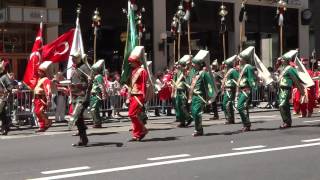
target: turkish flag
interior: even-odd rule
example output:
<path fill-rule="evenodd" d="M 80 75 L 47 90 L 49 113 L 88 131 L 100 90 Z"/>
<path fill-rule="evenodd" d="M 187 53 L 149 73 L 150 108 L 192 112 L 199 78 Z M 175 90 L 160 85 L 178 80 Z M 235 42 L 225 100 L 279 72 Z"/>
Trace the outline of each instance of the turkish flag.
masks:
<path fill-rule="evenodd" d="M 41 56 L 40 49 L 41 49 L 43 44 L 42 37 L 42 23 L 41 21 L 39 30 L 33 46 L 31 55 L 30 55 L 29 59 L 24 76 L 23 80 L 24 84 L 28 86 L 29 88 L 33 90 L 35 87 L 37 83 L 39 77 L 38 76 L 38 69 L 41 62 Z"/>
<path fill-rule="evenodd" d="M 51 61 L 54 63 L 59 62 L 63 62 L 68 60 L 70 52 L 74 34 L 74 29 L 72 29 L 70 30 L 59 37 L 54 41 L 42 47 L 42 57 L 44 61 Z"/>

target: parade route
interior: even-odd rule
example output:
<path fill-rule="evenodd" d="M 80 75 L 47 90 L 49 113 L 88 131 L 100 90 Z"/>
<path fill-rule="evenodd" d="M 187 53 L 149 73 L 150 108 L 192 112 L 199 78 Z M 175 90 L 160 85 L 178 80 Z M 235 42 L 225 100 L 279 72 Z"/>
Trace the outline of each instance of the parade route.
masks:
<path fill-rule="evenodd" d="M 142 142 L 127 142 L 130 136 L 128 131 L 113 131 L 107 129 L 89 129 L 89 146 L 81 148 L 74 148 L 70 144 L 78 138 L 70 136 L 72 132 L 64 132 L 60 134 L 40 135 L 22 138 L 2 139 L 1 143 L 0 156 L 2 161 L 0 173 L 0 179 L 122 179 L 132 179 L 132 175 L 137 179 L 217 179 L 279 179 L 284 180 L 317 179 L 313 176 L 317 174 L 319 165 L 317 155 L 320 151 L 320 136 L 318 123 L 308 124 L 304 122 L 318 119 L 317 114 L 312 118 L 294 118 L 294 128 L 279 131 L 280 118 L 275 112 L 252 113 L 253 132 L 240 133 L 241 124 L 229 125 L 223 125 L 223 120 L 215 121 L 205 119 L 204 124 L 205 135 L 201 137 L 192 137 L 193 127 L 187 128 L 174 128 L 174 117 L 165 117 L 155 120 L 150 120 L 148 124 L 152 127 L 149 133 Z M 54 128 L 48 132 L 58 130 Z"/>

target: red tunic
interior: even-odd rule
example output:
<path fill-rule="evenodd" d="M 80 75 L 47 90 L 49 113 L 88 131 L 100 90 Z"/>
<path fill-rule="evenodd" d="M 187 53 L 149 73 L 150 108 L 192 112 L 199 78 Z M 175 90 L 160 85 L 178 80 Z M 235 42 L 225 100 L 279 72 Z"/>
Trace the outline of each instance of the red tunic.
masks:
<path fill-rule="evenodd" d="M 35 95 L 34 102 L 34 111 L 39 123 L 39 128 L 41 129 L 45 129 L 51 126 L 51 120 L 50 122 L 45 112 L 47 109 L 48 101 L 51 101 L 52 94 L 51 93 L 51 80 L 50 80 L 46 77 L 44 78 L 42 78 L 38 81 L 36 86 L 34 90 Z"/>
<path fill-rule="evenodd" d="M 168 74 L 164 75 L 162 81 L 164 85 L 161 89 L 158 94 L 159 95 L 159 99 L 163 101 L 167 100 L 171 98 L 172 89 L 171 82 L 173 78 L 173 75 L 170 73 L 166 73 Z"/>
<path fill-rule="evenodd" d="M 132 71 L 131 82 L 131 89 L 132 87 L 130 94 L 131 94 L 128 112 L 128 116 L 129 116 L 132 122 L 132 134 L 133 138 L 138 139 L 142 138 L 143 137 L 147 134 L 147 130 L 143 122 L 140 120 L 138 115 L 142 112 L 142 108 L 145 102 L 146 91 L 146 87 L 148 76 L 148 75 L 147 71 L 143 68 L 137 68 Z"/>

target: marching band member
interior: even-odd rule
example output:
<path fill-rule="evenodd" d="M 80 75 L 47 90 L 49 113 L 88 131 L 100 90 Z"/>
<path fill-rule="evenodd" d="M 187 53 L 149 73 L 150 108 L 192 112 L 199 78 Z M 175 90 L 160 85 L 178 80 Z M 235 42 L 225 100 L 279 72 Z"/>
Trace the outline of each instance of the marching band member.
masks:
<path fill-rule="evenodd" d="M 34 112 L 38 120 L 39 125 L 39 129 L 35 132 L 43 132 L 47 130 L 52 124 L 52 120 L 49 120 L 47 114 L 46 116 L 45 112 L 51 105 L 52 91 L 52 87 L 51 81 L 47 76 L 47 71 L 49 67 L 52 63 L 51 61 L 44 61 L 39 67 L 38 73 L 39 77 L 37 84 L 34 89 Z"/>
<path fill-rule="evenodd" d="M 191 111 L 192 117 L 195 122 L 195 130 L 193 134 L 192 134 L 194 137 L 203 135 L 202 118 L 203 110 L 205 105 L 207 104 L 211 104 L 213 100 L 211 99 L 210 99 L 208 103 L 205 99 L 205 97 L 214 98 L 214 85 L 214 81 L 212 77 L 210 76 L 208 71 L 204 70 L 204 69 L 206 65 L 206 60 L 208 60 L 209 56 L 209 51 L 201 50 L 200 50 L 196 56 L 192 59 L 193 67 L 192 71 L 189 72 L 193 74 L 189 77 L 192 77 L 189 92 L 188 99 L 188 103 L 191 103 Z"/>
<path fill-rule="evenodd" d="M 315 86 L 310 86 L 312 87 L 307 88 L 307 94 L 306 92 L 307 98 L 307 102 L 302 102 L 300 105 L 301 117 L 311 117 L 313 112 L 313 109 L 315 106 L 316 97 Z M 302 63 L 305 67 L 307 71 L 311 78 L 314 77 L 314 73 L 310 67 L 309 64 L 309 60 L 305 58 L 301 58 Z"/>
<path fill-rule="evenodd" d="M 222 84 L 223 100 L 222 104 L 226 120 L 225 124 L 234 124 L 235 122 L 234 111 L 234 107 L 233 109 L 234 104 L 237 86 L 237 82 L 239 77 L 239 72 L 234 68 L 235 62 L 237 58 L 237 55 L 234 55 L 223 62 L 223 65 L 224 63 L 226 69 L 225 70 L 226 72 L 223 79 L 222 80 Z"/>
<path fill-rule="evenodd" d="M 129 93 L 129 105 L 128 116 L 130 117 L 132 124 L 132 139 L 129 141 L 141 141 L 145 136 L 148 132 L 147 128 L 146 128 L 142 119 L 140 119 L 140 114 L 143 113 L 143 109 L 145 101 L 147 88 L 148 75 L 147 71 L 144 67 L 140 66 L 143 64 L 144 52 L 144 47 L 142 46 L 136 46 L 131 53 L 128 60 L 130 65 L 132 69 L 132 75 L 130 81 L 131 83 Z"/>
<path fill-rule="evenodd" d="M 73 65 L 70 88 L 72 105 L 73 109 L 70 119 L 69 124 L 70 129 L 75 125 L 77 126 L 78 132 L 80 139 L 77 143 L 71 145 L 75 146 L 86 146 L 88 142 L 86 131 L 87 127 L 85 124 L 83 115 L 84 111 L 89 105 L 89 97 L 92 83 L 91 72 L 89 65 L 85 61 L 86 56 L 80 54 L 80 52 L 71 55 L 72 57 Z"/>
<path fill-rule="evenodd" d="M 237 109 L 238 110 L 243 124 L 243 128 L 242 130 L 243 132 L 250 131 L 251 129 L 251 123 L 249 117 L 249 104 L 251 96 L 251 90 L 254 90 L 256 87 L 255 76 L 253 66 L 249 64 L 252 59 L 253 57 L 254 59 L 254 47 L 251 46 L 246 49 L 239 54 L 240 68 L 240 72 L 237 84 L 239 89 Z"/>
<path fill-rule="evenodd" d="M 91 91 L 90 102 L 90 112 L 93 119 L 93 128 L 101 128 L 102 126 L 102 120 L 100 116 L 100 112 L 99 111 L 102 106 L 103 100 L 106 99 L 107 94 L 106 93 L 106 89 L 104 83 L 103 77 L 104 61 L 102 58 L 101 60 L 99 60 L 93 65 L 92 66 L 92 70 L 94 74 L 93 83 Z"/>
<path fill-rule="evenodd" d="M 291 50 L 283 55 L 281 59 L 282 64 L 280 65 L 281 72 L 278 79 L 279 81 L 280 90 L 278 96 L 280 113 L 283 121 L 283 124 L 279 127 L 282 129 L 291 127 L 292 123 L 289 100 L 291 97 L 290 95 L 293 84 L 295 84 L 303 97 L 305 94 L 304 88 L 301 83 L 302 82 L 298 74 L 296 69 L 290 65 L 290 62 L 296 58 L 298 51 L 294 50 Z"/>
<path fill-rule="evenodd" d="M 192 55 L 185 55 L 178 61 L 179 67 L 178 65 L 178 70 L 175 75 L 173 79 L 174 92 L 175 102 L 176 119 L 179 123 L 177 127 L 184 127 L 188 126 L 191 122 L 192 120 L 188 111 L 187 106 L 187 94 L 188 90 L 187 88 L 186 79 L 187 63 L 192 59 Z"/>

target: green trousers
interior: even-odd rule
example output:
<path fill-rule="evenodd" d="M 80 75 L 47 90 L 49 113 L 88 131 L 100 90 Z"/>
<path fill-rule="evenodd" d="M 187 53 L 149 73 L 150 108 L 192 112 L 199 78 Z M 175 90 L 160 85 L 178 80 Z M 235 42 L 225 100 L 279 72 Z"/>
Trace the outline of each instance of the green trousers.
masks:
<path fill-rule="evenodd" d="M 249 117 L 249 101 L 251 96 L 250 92 L 247 92 L 241 91 L 238 97 L 238 100 L 237 109 L 240 115 L 241 119 L 242 122 L 244 127 L 250 127 L 251 125 L 251 123 Z"/>
<path fill-rule="evenodd" d="M 185 125 L 186 122 L 191 118 L 189 113 L 187 109 L 187 102 L 186 95 L 184 93 L 180 93 L 178 91 L 175 100 L 176 119 L 181 123 L 179 124 Z"/>
<path fill-rule="evenodd" d="M 203 109 L 205 105 L 205 104 L 202 99 L 198 96 L 195 95 L 192 97 L 191 110 L 192 117 L 195 122 L 195 132 L 199 133 L 203 133 L 202 120 Z"/>
<path fill-rule="evenodd" d="M 291 89 L 287 88 L 281 88 L 280 86 L 280 91 L 278 96 L 279 104 L 280 113 L 282 118 L 283 122 L 289 125 L 293 124 L 292 123 L 289 100 L 291 97 Z"/>
<path fill-rule="evenodd" d="M 222 108 L 223 108 L 225 116 L 227 122 L 232 123 L 236 122 L 235 121 L 234 112 L 233 104 L 234 106 L 235 95 L 236 91 L 235 89 L 233 90 L 226 90 L 224 91 Z"/>
<path fill-rule="evenodd" d="M 90 112 L 93 119 L 93 124 L 96 125 L 101 125 L 102 123 L 102 117 L 101 119 L 99 111 L 102 105 L 102 101 L 100 97 L 96 95 L 92 95 L 90 98 Z"/>
<path fill-rule="evenodd" d="M 82 96 L 80 96 L 76 97 L 72 96 L 72 103 L 73 111 L 71 117 L 70 116 L 69 127 L 70 129 L 73 128 L 74 125 L 76 125 L 79 131 L 79 133 L 82 132 L 84 132 L 87 128 L 84 122 L 83 114 L 85 109 L 86 108 L 84 104 L 85 98 Z"/>

